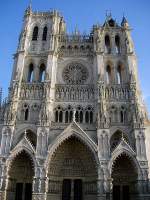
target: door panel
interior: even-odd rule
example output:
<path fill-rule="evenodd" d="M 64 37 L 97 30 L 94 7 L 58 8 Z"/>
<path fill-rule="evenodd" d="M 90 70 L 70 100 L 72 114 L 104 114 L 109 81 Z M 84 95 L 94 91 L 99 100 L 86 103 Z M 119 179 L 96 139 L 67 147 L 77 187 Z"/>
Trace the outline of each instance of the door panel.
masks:
<path fill-rule="evenodd" d="M 123 186 L 122 191 L 123 191 L 122 194 L 122 199 L 125 200 L 130 200 L 129 187 L 130 186 Z"/>
<path fill-rule="evenodd" d="M 32 184 L 30 183 L 26 183 L 25 186 L 25 200 L 32 200 Z"/>
<path fill-rule="evenodd" d="M 69 179 L 65 179 L 63 180 L 62 191 L 62 200 L 70 200 L 71 198 L 71 180 Z"/>
<path fill-rule="evenodd" d="M 74 180 L 74 200 L 82 200 L 82 180 L 81 179 L 78 179 Z"/>
<path fill-rule="evenodd" d="M 115 185 L 117 186 L 113 186 L 113 200 L 121 200 L 121 189 L 119 185 Z"/>
<path fill-rule="evenodd" d="M 23 183 L 17 183 L 16 186 L 15 199 L 16 200 L 22 200 L 23 190 Z"/>

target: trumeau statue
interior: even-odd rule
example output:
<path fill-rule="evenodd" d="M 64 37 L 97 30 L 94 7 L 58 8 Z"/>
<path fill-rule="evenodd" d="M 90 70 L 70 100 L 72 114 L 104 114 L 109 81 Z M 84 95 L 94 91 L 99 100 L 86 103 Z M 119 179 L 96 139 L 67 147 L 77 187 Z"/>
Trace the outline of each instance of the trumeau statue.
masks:
<path fill-rule="evenodd" d="M 124 16 L 120 26 L 111 15 L 107 16 L 104 25 L 94 25 L 90 35 L 82 34 L 77 30 L 72 34 L 67 34 L 65 21 L 58 11 L 33 12 L 31 6 L 25 11 L 23 28 L 19 40 L 19 45 L 14 58 L 14 65 L 8 99 L 0 106 L 0 200 L 76 200 L 132 200 L 150 200 L 149 175 L 149 152 L 148 139 L 149 129 L 145 125 L 146 111 L 141 101 L 141 94 L 137 74 L 137 65 L 134 47 L 130 33 L 130 27 Z"/>

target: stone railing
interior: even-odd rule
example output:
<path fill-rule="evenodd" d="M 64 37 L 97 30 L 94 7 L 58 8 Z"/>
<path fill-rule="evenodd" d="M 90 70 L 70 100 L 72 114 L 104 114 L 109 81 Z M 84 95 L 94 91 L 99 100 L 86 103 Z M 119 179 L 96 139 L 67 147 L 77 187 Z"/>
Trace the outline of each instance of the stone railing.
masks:
<path fill-rule="evenodd" d="M 80 49 L 80 47 L 77 49 L 74 48 L 70 49 L 59 49 L 58 54 L 59 52 L 59 56 L 88 56 L 93 55 L 93 53 L 91 49 L 90 48 L 88 49 Z"/>
<path fill-rule="evenodd" d="M 56 85 L 56 91 L 55 95 L 56 101 L 93 101 L 95 97 L 93 96 L 95 95 L 94 86 L 92 85 L 58 85 L 60 84 Z"/>
<path fill-rule="evenodd" d="M 110 101 L 113 100 L 123 101 L 135 99 L 135 95 L 136 89 L 135 87 L 128 84 L 120 85 L 122 84 L 115 84 L 113 85 L 99 85 L 99 86 L 98 90 L 99 88 L 98 94 L 99 92 L 99 97 L 103 97 L 102 98 Z"/>
<path fill-rule="evenodd" d="M 58 37 L 58 41 L 61 43 L 92 43 L 93 41 L 93 37 L 89 35 L 81 35 L 75 34 L 77 35 L 59 35 Z"/>

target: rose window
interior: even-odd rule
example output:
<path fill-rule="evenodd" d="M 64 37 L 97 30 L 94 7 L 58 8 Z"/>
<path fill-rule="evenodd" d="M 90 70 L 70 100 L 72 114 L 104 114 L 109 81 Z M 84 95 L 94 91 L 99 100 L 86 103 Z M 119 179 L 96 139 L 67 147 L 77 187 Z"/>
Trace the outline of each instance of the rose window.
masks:
<path fill-rule="evenodd" d="M 88 71 L 87 71 L 86 67 L 79 63 L 73 63 L 69 65 L 63 70 L 63 75 L 64 81 L 68 84 L 84 84 L 87 79 L 88 75 Z"/>

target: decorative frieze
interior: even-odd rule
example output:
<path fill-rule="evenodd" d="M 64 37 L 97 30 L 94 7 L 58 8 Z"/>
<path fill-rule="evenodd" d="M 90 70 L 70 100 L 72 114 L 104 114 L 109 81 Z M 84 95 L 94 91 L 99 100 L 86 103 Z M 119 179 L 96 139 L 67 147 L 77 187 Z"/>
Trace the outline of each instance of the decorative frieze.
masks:
<path fill-rule="evenodd" d="M 93 85 L 64 85 L 60 84 L 58 85 L 57 83 L 56 88 L 56 93 L 55 95 L 56 101 L 93 101 L 94 99 L 95 92 L 94 87 Z"/>

